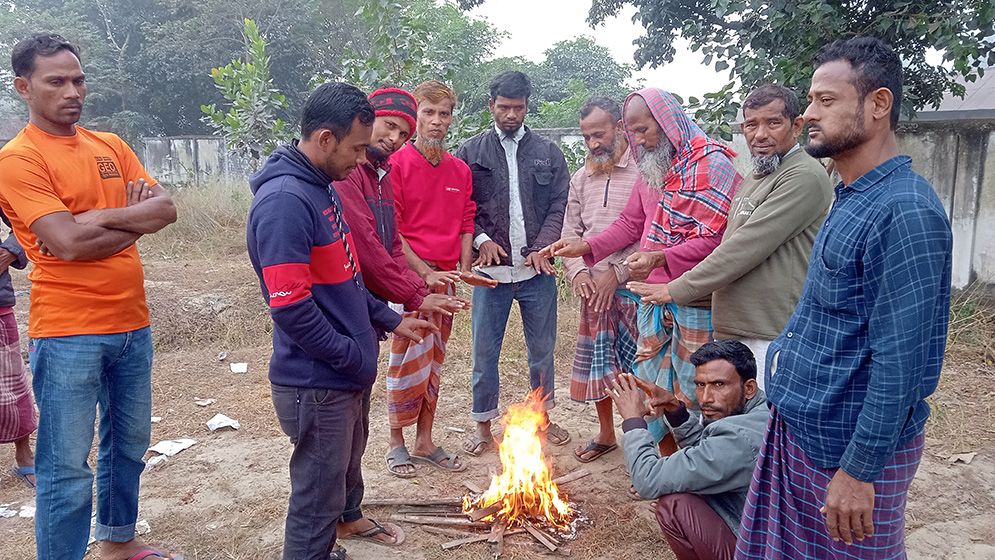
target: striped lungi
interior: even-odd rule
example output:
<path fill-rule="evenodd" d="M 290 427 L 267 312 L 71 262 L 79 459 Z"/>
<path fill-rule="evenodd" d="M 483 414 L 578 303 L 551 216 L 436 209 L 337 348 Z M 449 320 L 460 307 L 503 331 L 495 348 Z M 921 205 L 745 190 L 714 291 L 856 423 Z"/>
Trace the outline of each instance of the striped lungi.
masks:
<path fill-rule="evenodd" d="M 696 402 L 694 383 L 695 367 L 690 362 L 690 355 L 702 346 L 712 340 L 712 309 L 677 305 L 673 303 L 660 305 L 640 303 L 638 310 L 639 352 L 651 354 L 636 363 L 635 372 L 637 376 L 672 392 L 692 408 Z M 661 417 L 648 422 L 648 429 L 658 443 L 669 430 Z"/>
<path fill-rule="evenodd" d="M 831 540 L 820 508 L 824 505 L 828 485 L 837 469 L 816 467 L 795 441 L 773 407 L 764 444 L 760 452 L 741 522 L 736 559 L 792 560 L 803 559 L 834 560 L 852 559 L 871 560 L 905 559 L 905 509 L 908 491 L 922 456 L 925 438 L 922 434 L 899 446 L 876 483 L 873 515 L 874 535 L 849 545 Z"/>
<path fill-rule="evenodd" d="M 21 356 L 20 346 L 15 316 L 12 310 L 0 316 L 0 443 L 10 443 L 16 441 L 33 432 L 37 426 L 30 386 L 27 380 Z"/>
<path fill-rule="evenodd" d="M 608 384 L 616 372 L 633 372 L 638 333 L 637 324 L 637 311 L 639 296 L 624 288 L 616 290 L 608 310 L 601 312 L 594 310 L 582 301 L 578 335 L 570 383 L 570 396 L 572 400 L 580 402 L 598 401 L 607 397 Z"/>
<path fill-rule="evenodd" d="M 396 335 L 392 336 L 386 381 L 388 417 L 391 429 L 398 429 L 416 424 L 423 405 L 434 414 L 438 398 L 441 369 L 445 359 L 446 345 L 452 329 L 452 317 L 437 313 L 427 314 L 416 312 L 404 312 L 403 317 L 414 317 L 428 321 L 438 326 L 440 333 L 426 332 L 421 343 Z M 455 288 L 451 285 L 432 291 L 455 296 Z"/>

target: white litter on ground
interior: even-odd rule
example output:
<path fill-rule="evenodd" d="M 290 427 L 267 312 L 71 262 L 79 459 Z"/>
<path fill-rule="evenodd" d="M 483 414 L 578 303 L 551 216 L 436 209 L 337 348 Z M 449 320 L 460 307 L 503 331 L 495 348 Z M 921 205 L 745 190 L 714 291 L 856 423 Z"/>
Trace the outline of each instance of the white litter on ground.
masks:
<path fill-rule="evenodd" d="M 207 422 L 208 427 L 212 432 L 221 428 L 230 427 L 236 430 L 240 428 L 240 423 L 237 421 L 223 414 L 218 413 Z"/>
<path fill-rule="evenodd" d="M 157 455 L 146 461 L 145 471 L 150 470 L 160 466 L 168 461 L 168 457 L 164 455 Z"/>
<path fill-rule="evenodd" d="M 170 457 L 196 444 L 196 440 L 191 439 L 181 438 L 181 439 L 161 441 L 148 449 L 150 451 Z"/>
<path fill-rule="evenodd" d="M 162 417 L 158 416 L 152 416 L 151 418 L 151 422 L 154 423 L 159 423 L 162 419 Z"/>
<path fill-rule="evenodd" d="M 240 374 L 244 374 L 248 372 L 248 363 L 240 362 L 236 363 L 230 363 L 230 369 L 232 373 Z"/>
<path fill-rule="evenodd" d="M 206 407 L 216 403 L 216 399 L 208 398 L 195 398 L 194 404 L 201 407 Z"/>

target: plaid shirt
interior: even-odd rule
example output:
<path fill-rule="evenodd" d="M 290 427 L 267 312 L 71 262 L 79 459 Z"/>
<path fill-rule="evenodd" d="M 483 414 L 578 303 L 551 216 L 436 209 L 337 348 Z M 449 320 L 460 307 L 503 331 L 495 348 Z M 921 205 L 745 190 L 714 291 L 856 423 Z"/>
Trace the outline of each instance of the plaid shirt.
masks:
<path fill-rule="evenodd" d="M 898 156 L 883 163 L 848 186 L 836 186 L 836 200 L 814 244 L 806 281 L 799 304 L 781 335 L 769 346 L 767 384 L 769 397 L 800 446 L 819 468 L 840 467 L 857 479 L 869 482 L 876 480 L 898 446 L 921 433 L 930 411 L 925 399 L 936 389 L 942 365 L 949 314 L 952 238 L 948 216 L 930 184 L 912 170 L 910 157 Z"/>

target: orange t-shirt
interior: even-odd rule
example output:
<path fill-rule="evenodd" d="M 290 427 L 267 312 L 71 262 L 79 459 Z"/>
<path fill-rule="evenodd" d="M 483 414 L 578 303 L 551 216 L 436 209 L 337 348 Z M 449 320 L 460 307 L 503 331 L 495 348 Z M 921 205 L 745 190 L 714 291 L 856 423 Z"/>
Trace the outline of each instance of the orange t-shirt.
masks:
<path fill-rule="evenodd" d="M 38 239 L 29 227 L 39 218 L 57 212 L 80 213 L 92 209 L 125 207 L 127 182 L 143 178 L 150 184 L 155 184 L 131 149 L 117 135 L 77 128 L 75 136 L 53 136 L 30 123 L 0 150 L 0 207 L 9 218 L 15 235 L 34 265 L 29 277 L 32 282 L 30 297 L 29 336 L 39 338 L 91 334 L 108 334 L 132 331 L 150 325 L 144 290 L 144 275 L 137 248 L 134 244 L 114 255 L 96 261 L 67 261 L 41 254 L 36 244 Z"/>

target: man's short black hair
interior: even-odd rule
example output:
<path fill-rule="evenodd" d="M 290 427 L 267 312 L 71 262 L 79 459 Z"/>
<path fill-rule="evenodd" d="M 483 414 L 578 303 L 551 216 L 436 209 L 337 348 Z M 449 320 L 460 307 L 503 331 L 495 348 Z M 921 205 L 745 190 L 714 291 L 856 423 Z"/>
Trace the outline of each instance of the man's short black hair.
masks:
<path fill-rule="evenodd" d="M 490 100 L 496 100 L 499 96 L 511 99 L 523 98 L 527 101 L 532 93 L 532 87 L 531 82 L 528 76 L 522 72 L 518 71 L 505 71 L 494 77 L 490 85 Z"/>
<path fill-rule="evenodd" d="M 751 379 L 756 379 L 757 373 L 756 360 L 751 350 L 742 342 L 734 340 L 716 340 L 703 345 L 689 357 L 691 362 L 696 368 L 714 360 L 725 360 L 734 366 L 744 383 Z"/>
<path fill-rule="evenodd" d="M 891 114 L 891 128 L 895 129 L 899 120 L 903 86 L 903 72 L 901 60 L 889 45 L 879 39 L 870 37 L 855 37 L 850 39 L 836 41 L 822 48 L 815 58 L 815 67 L 838 60 L 846 60 L 853 68 L 856 75 L 855 86 L 862 99 L 874 90 L 884 87 L 890 90 L 893 96 L 893 104 Z"/>
<path fill-rule="evenodd" d="M 615 101 L 607 97 L 601 96 L 597 96 L 588 99 L 580 109 L 580 118 L 585 119 L 592 113 L 594 109 L 599 108 L 607 112 L 615 123 L 622 119 L 622 109 Z"/>
<path fill-rule="evenodd" d="M 71 52 L 81 62 L 79 47 L 58 34 L 52 33 L 37 33 L 18 42 L 14 47 L 11 54 L 11 63 L 15 76 L 29 78 L 35 69 L 35 59 L 39 56 L 52 56 L 63 50 Z"/>
<path fill-rule="evenodd" d="M 784 105 L 783 115 L 790 121 L 794 121 L 801 113 L 800 103 L 797 95 L 791 90 L 783 86 L 774 84 L 767 84 L 751 92 L 746 98 L 743 103 L 744 115 L 746 109 L 758 109 L 780 99 Z"/>
<path fill-rule="evenodd" d="M 375 119 L 375 111 L 364 93 L 354 86 L 341 82 L 329 82 L 321 85 L 309 96 L 303 108 L 301 122 L 301 131 L 302 139 L 309 138 L 317 129 L 328 128 L 339 141 L 349 134 L 356 117 L 364 125 L 372 125 Z"/>

